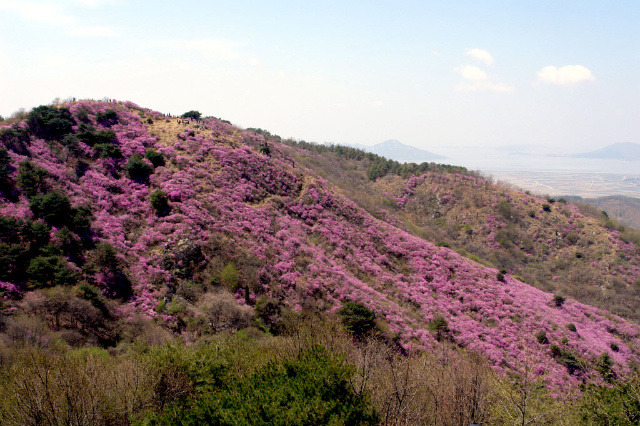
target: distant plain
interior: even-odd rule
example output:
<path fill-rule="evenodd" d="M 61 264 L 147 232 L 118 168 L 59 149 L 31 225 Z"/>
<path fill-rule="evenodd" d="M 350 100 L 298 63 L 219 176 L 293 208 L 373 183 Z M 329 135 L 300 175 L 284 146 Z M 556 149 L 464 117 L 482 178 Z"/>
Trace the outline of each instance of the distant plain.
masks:
<path fill-rule="evenodd" d="M 585 197 L 596 197 L 618 195 L 640 198 L 640 162 L 605 159 L 576 158 L 552 155 L 544 153 L 537 154 L 533 153 L 507 152 L 493 149 L 463 148 L 440 148 L 437 152 L 448 156 L 444 163 L 464 166 L 472 170 L 479 170 L 497 180 L 505 182 L 514 187 L 540 194 L 553 196 L 574 195 Z"/>

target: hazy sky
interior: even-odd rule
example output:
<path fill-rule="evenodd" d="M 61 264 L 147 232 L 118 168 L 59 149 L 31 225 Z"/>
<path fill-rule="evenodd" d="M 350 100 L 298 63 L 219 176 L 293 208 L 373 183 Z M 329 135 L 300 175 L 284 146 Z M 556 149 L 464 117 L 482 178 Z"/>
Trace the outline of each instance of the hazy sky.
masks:
<path fill-rule="evenodd" d="M 640 142 L 640 5 L 639 1 L 371 1 L 220 1 L 68 0 L 36 1 L 0 0 L 0 115 L 9 115 L 18 109 L 49 103 L 56 97 L 98 98 L 109 97 L 176 114 L 192 109 L 223 118 L 244 127 L 262 127 L 280 135 L 312 141 L 373 144 L 391 138 L 437 152 L 439 146 L 538 144 L 574 149 L 596 148 L 615 142 Z"/>

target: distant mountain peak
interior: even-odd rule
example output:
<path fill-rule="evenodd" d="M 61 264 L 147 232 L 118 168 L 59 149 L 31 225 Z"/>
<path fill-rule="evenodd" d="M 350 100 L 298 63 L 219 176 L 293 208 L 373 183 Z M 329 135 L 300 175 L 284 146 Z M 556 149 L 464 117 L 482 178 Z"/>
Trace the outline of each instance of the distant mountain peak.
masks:
<path fill-rule="evenodd" d="M 368 148 L 368 151 L 387 158 L 401 162 L 414 163 L 430 162 L 447 158 L 447 157 L 433 153 L 429 151 L 401 143 L 398 139 L 389 139 Z"/>
<path fill-rule="evenodd" d="M 640 144 L 631 142 L 618 142 L 620 143 L 615 143 L 598 150 L 572 155 L 573 157 L 582 158 L 605 159 L 616 159 L 630 161 L 640 161 Z"/>

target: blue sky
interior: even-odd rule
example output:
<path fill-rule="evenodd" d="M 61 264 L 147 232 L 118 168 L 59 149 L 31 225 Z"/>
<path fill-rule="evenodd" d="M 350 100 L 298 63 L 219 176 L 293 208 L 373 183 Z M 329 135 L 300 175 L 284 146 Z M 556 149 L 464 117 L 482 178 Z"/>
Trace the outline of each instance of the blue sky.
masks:
<path fill-rule="evenodd" d="M 436 1 L 317 1 L 313 2 L 205 1 L 176 2 L 107 0 L 66 0 L 34 1 L 0 0 L 0 114 L 7 116 L 18 109 L 49 103 L 55 98 L 113 98 L 132 101 L 157 110 L 178 114 L 191 109 L 224 118 L 244 127 L 262 127 L 280 135 L 319 142 L 358 143 L 370 145 L 390 138 L 438 152 L 440 146 L 499 146 L 517 144 L 537 144 L 569 150 L 594 149 L 615 142 L 640 142 L 640 2 L 635 1 Z"/>

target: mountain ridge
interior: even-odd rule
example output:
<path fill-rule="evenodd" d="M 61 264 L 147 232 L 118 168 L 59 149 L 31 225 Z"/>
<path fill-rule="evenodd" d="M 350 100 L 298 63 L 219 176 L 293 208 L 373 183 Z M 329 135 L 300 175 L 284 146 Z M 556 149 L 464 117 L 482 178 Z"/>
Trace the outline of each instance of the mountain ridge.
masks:
<path fill-rule="evenodd" d="M 630 161 L 640 161 L 640 144 L 631 142 L 624 143 L 615 143 L 594 151 L 570 155 L 571 157 L 578 158 L 609 159 L 616 159 Z"/>
<path fill-rule="evenodd" d="M 634 197 L 620 196 L 609 196 L 593 198 L 586 198 L 574 196 L 567 196 L 567 199 L 587 203 L 605 212 L 609 216 L 620 222 L 622 224 L 640 230 L 640 199 Z"/>

